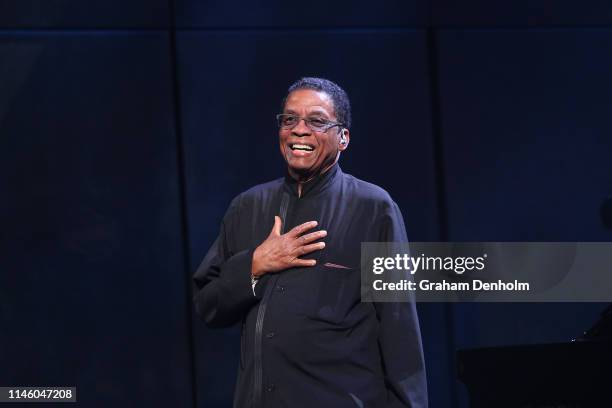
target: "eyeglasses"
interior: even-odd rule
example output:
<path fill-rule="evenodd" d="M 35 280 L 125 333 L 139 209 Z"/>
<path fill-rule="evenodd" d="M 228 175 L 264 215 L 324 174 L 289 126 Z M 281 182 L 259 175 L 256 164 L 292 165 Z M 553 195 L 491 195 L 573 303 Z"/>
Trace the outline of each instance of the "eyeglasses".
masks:
<path fill-rule="evenodd" d="M 344 123 L 330 121 L 319 117 L 301 117 L 297 115 L 291 114 L 277 114 L 276 117 L 278 122 L 278 126 L 282 129 L 292 129 L 296 127 L 303 118 L 306 125 L 310 130 L 318 132 L 325 132 L 331 128 L 337 126 L 343 127 Z"/>

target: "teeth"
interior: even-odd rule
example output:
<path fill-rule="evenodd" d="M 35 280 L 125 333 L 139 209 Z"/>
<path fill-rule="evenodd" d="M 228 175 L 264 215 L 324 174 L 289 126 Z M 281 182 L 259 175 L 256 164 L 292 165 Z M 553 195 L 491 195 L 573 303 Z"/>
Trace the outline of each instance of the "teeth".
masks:
<path fill-rule="evenodd" d="M 302 150 L 311 151 L 314 149 L 310 146 L 301 144 L 294 144 L 290 147 L 294 150 Z"/>

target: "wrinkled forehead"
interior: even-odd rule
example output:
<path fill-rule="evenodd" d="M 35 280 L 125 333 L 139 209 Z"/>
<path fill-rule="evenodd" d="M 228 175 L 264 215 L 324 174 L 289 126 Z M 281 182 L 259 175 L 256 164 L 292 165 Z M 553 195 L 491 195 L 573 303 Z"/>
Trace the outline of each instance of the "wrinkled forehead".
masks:
<path fill-rule="evenodd" d="M 326 115 L 331 117 L 335 117 L 335 111 L 332 98 L 326 92 L 309 89 L 297 89 L 287 95 L 284 108 L 284 113 L 311 114 L 317 113 Z"/>

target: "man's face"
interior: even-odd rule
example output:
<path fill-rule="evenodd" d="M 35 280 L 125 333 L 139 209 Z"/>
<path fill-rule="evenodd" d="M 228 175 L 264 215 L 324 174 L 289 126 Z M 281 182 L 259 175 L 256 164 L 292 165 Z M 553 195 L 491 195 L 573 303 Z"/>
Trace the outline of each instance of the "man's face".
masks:
<path fill-rule="evenodd" d="M 336 161 L 339 151 L 344 150 L 348 143 L 340 144 L 340 128 L 336 126 L 331 128 L 324 132 L 313 131 L 307 126 L 304 120 L 300 120 L 298 124 L 292 129 L 286 129 L 280 128 L 279 133 L 280 150 L 288 165 L 290 175 L 297 179 L 306 179 L 321 173 L 329 168 Z M 301 117 L 323 119 L 327 121 L 337 122 L 333 101 L 327 93 L 309 89 L 298 89 L 288 95 L 284 108 L 283 113 L 297 115 Z"/>

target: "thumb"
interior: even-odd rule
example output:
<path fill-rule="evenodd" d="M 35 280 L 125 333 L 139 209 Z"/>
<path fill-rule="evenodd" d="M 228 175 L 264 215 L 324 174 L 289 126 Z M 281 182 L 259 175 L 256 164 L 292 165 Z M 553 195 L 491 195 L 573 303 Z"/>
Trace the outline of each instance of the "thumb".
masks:
<path fill-rule="evenodd" d="M 272 228 L 271 235 L 281 236 L 281 231 L 282 221 L 280 217 L 279 216 L 275 216 L 274 219 L 274 224 Z"/>

